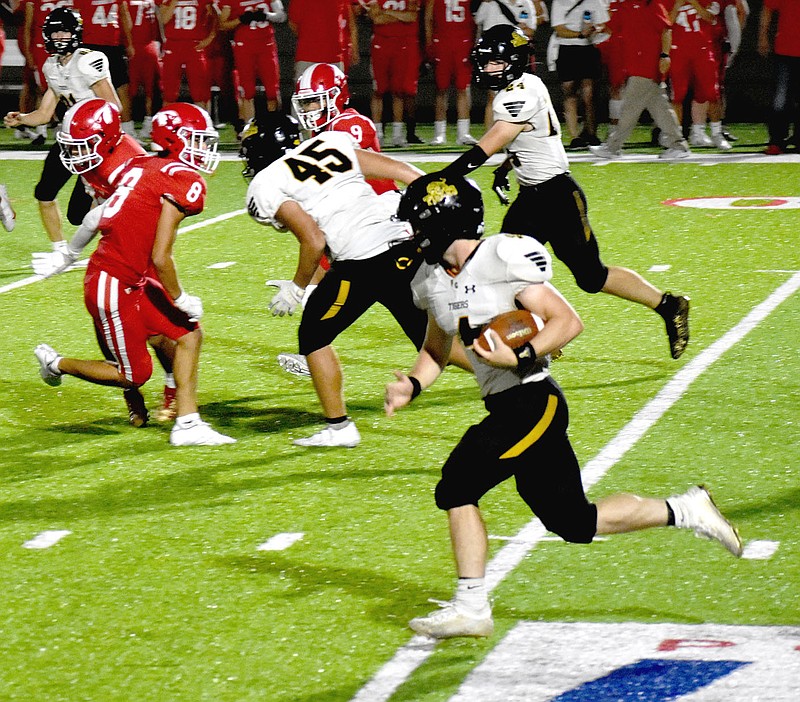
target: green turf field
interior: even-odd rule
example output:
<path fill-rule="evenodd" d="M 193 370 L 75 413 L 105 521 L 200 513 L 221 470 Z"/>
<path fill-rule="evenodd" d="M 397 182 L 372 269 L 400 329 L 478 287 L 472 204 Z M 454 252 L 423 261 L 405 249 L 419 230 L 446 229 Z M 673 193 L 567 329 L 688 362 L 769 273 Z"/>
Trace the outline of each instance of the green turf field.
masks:
<path fill-rule="evenodd" d="M 310 382 L 286 375 L 273 360 L 279 351 L 294 350 L 297 319 L 269 317 L 267 279 L 292 276 L 297 247 L 292 235 L 259 227 L 244 214 L 181 234 L 174 254 L 185 289 L 203 298 L 205 339 L 200 376 L 201 414 L 217 428 L 239 439 L 233 446 L 175 449 L 168 445 L 169 426 L 129 427 L 120 391 L 67 378 L 57 390 L 42 384 L 32 350 L 41 341 L 72 357 L 100 357 L 83 300 L 80 270 L 8 290 L 30 275 L 30 253 L 48 249 L 32 195 L 40 163 L 6 158 L 0 166 L 18 213 L 17 229 L 0 235 L 0 586 L 4 608 L 0 630 L 0 700 L 347 702 L 413 639 L 406 621 L 432 609 L 426 598 L 450 598 L 454 580 L 445 516 L 436 510 L 432 495 L 440 466 L 466 427 L 484 414 L 473 379 L 460 371 L 449 371 L 411 407 L 389 420 L 382 413 L 382 392 L 394 368 L 409 369 L 415 352 L 385 311 L 375 308 L 336 342 L 344 367 L 349 408 L 364 438 L 356 449 L 307 450 L 292 446 L 291 439 L 314 431 L 321 417 Z M 671 361 L 661 318 L 628 302 L 578 291 L 566 269 L 556 261 L 554 282 L 581 314 L 587 328 L 553 367 L 571 405 L 571 438 L 582 463 L 589 463 L 669 383 L 697 369 L 656 420 L 589 490 L 593 499 L 619 490 L 665 496 L 705 481 L 746 541 L 779 542 L 772 558 L 737 561 L 721 548 L 675 529 L 612 537 L 587 547 L 540 540 L 493 591 L 496 634 L 489 640 L 443 642 L 397 683 L 391 702 L 470 700 L 460 686 L 520 622 L 759 625 L 800 626 L 800 503 L 798 438 L 800 305 L 798 294 L 800 209 L 749 207 L 747 199 L 800 195 L 797 163 L 650 163 L 574 164 L 605 261 L 636 269 L 657 286 L 692 297 L 691 342 L 683 359 Z M 509 483 L 493 492 L 481 503 L 491 536 L 512 538 L 532 518 Z M 241 209 L 245 187 L 238 163 L 227 161 L 209 181 L 208 206 L 197 222 Z M 788 282 L 795 287 L 744 335 L 715 357 L 713 345 Z M 496 232 L 504 212 L 490 191 L 491 167 L 475 174 L 487 195 L 487 231 Z M 666 199 L 736 197 L 729 209 L 681 208 L 663 204 Z M 24 549 L 23 544 L 48 529 L 72 532 L 48 549 Z M 304 536 L 283 551 L 259 551 L 259 545 L 285 532 Z M 151 407 L 160 399 L 159 372 L 143 389 Z M 794 700 L 797 675 L 769 699 Z M 492 556 L 508 542 L 491 539 Z"/>

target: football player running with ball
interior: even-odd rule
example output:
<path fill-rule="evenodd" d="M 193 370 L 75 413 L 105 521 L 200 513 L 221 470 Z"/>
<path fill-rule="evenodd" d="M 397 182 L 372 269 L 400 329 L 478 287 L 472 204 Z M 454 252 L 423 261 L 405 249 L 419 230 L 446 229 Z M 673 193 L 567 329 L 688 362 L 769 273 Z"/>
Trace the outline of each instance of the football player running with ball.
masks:
<path fill-rule="evenodd" d="M 689 298 L 660 291 L 633 270 L 616 266 L 606 266 L 601 260 L 597 242 L 588 219 L 588 206 L 584 193 L 569 172 L 569 163 L 562 143 L 560 125 L 548 92 L 541 79 L 529 73 L 529 43 L 522 31 L 509 25 L 497 25 L 484 33 L 473 48 L 472 57 L 475 69 L 473 80 L 477 86 L 498 91 L 493 103 L 494 123 L 475 146 L 443 170 L 448 176 L 465 175 L 485 163 L 489 157 L 505 148 L 509 158 L 495 171 L 494 189 L 503 204 L 509 204 L 505 192 L 509 190 L 508 171 L 513 168 L 520 187 L 519 195 L 510 207 L 503 221 L 502 231 L 532 236 L 542 243 L 550 243 L 554 253 L 570 270 L 580 288 L 589 293 L 605 292 L 646 306 L 654 310 L 664 319 L 672 357 L 676 359 L 683 354 L 689 339 Z"/>
<path fill-rule="evenodd" d="M 458 577 L 456 596 L 429 615 L 413 619 L 409 624 L 415 632 L 435 638 L 492 635 L 493 623 L 486 582 L 487 532 L 477 503 L 493 488 L 513 475 L 520 496 L 547 528 L 568 542 L 591 543 L 596 535 L 628 532 L 671 525 L 694 530 L 699 535 L 718 541 L 738 558 L 743 548 L 736 530 L 717 509 L 705 488 L 698 486 L 666 500 L 619 493 L 590 504 L 584 493 L 579 465 L 568 437 L 568 409 L 562 390 L 549 374 L 549 357 L 583 331 L 582 321 L 566 299 L 551 285 L 551 258 L 542 245 L 531 237 L 501 234 L 483 239 L 483 203 L 477 186 L 463 177 L 435 174 L 417 179 L 404 193 L 397 216 L 410 222 L 428 267 L 421 267 L 411 285 L 416 304 L 429 312 L 426 342 L 412 370 L 385 387 L 385 412 L 390 416 L 435 381 L 443 369 L 454 337 L 459 336 L 468 348 L 488 416 L 466 432 L 445 463 L 435 493 L 436 505 L 447 512 Z M 514 350 L 491 330 L 494 350 L 485 350 L 474 343 L 485 323 L 522 305 L 542 321 L 542 326 L 529 342 Z"/>
<path fill-rule="evenodd" d="M 88 265 L 84 283 L 84 302 L 94 321 L 96 335 L 106 360 L 82 360 L 63 357 L 45 343 L 35 349 L 43 381 L 52 386 L 58 386 L 66 373 L 96 384 L 138 389 L 152 374 L 152 359 L 147 348 L 148 338 L 157 333 L 175 342 L 174 375 L 176 386 L 176 420 L 169 437 L 172 445 L 216 445 L 236 442 L 232 438 L 218 433 L 199 417 L 196 395 L 202 332 L 198 322 L 204 311 L 200 299 L 182 290 L 172 254 L 178 227 L 185 217 L 203 212 L 207 186 L 199 172 L 213 173 L 219 161 L 218 136 L 206 111 L 189 103 L 176 103 L 153 116 L 152 141 L 157 154 L 134 157 L 116 182 L 117 188 L 104 205 L 98 227 L 102 235 Z"/>

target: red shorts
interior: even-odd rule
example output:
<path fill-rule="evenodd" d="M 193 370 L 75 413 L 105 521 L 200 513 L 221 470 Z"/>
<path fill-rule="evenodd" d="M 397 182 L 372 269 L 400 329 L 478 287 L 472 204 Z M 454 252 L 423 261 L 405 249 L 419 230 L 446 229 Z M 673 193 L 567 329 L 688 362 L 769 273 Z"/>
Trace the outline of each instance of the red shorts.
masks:
<path fill-rule="evenodd" d="M 445 90 L 452 84 L 458 90 L 464 90 L 470 85 L 472 74 L 472 67 L 469 57 L 473 44 L 471 40 L 455 42 L 446 42 L 434 39 L 432 48 L 434 65 L 434 73 L 436 88 L 441 91 Z"/>
<path fill-rule="evenodd" d="M 152 373 L 152 361 L 147 342 L 149 337 L 160 334 L 176 340 L 198 328 L 197 323 L 189 321 L 187 315 L 176 308 L 171 299 L 158 281 L 149 278 L 143 288 L 127 287 L 117 279 L 90 262 L 84 281 L 84 296 L 85 306 L 93 318 L 98 342 L 105 357 L 116 361 L 121 374 L 134 385 L 141 385 L 149 379 Z"/>
<path fill-rule="evenodd" d="M 146 97 L 152 99 L 156 88 L 160 81 L 160 68 L 159 47 L 157 42 L 153 41 L 143 46 L 136 47 L 135 55 L 128 61 L 129 83 L 129 91 L 132 96 L 136 95 L 141 88 Z"/>
<path fill-rule="evenodd" d="M 258 79 L 264 87 L 267 99 L 272 100 L 277 99 L 279 87 L 279 68 L 276 44 L 253 45 L 253 43 L 233 42 L 234 62 L 238 75 L 240 93 L 244 99 L 250 100 L 254 98 L 256 90 L 256 80 Z"/>
<path fill-rule="evenodd" d="M 178 100 L 182 76 L 185 71 L 191 97 L 194 102 L 209 102 L 211 95 L 211 83 L 206 55 L 204 51 L 196 51 L 196 41 L 177 41 L 173 40 L 165 43 L 162 64 L 162 91 L 165 102 L 170 103 Z"/>
<path fill-rule="evenodd" d="M 416 95 L 419 72 L 420 57 L 419 46 L 416 40 L 406 40 L 399 38 L 383 41 L 376 41 L 373 36 L 371 52 L 371 58 L 373 78 L 373 87 L 377 95 L 389 93 L 393 95 Z"/>
<path fill-rule="evenodd" d="M 716 62 L 710 49 L 681 48 L 673 46 L 671 53 L 671 60 L 670 77 L 672 89 L 672 103 L 682 103 L 688 94 L 689 88 L 693 87 L 693 100 L 700 103 L 717 101 L 720 97 L 718 79 L 718 72 Z"/>
<path fill-rule="evenodd" d="M 36 67 L 35 76 L 36 81 L 39 87 L 43 92 L 47 90 L 48 86 L 47 82 L 42 70 L 44 63 L 49 56 L 43 45 L 35 44 L 32 50 L 33 59 Z"/>

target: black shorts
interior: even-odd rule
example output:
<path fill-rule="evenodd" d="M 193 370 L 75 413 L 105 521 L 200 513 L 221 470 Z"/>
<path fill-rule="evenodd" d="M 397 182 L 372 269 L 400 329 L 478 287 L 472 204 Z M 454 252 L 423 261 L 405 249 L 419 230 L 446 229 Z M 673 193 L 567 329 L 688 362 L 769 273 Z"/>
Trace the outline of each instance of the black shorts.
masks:
<path fill-rule="evenodd" d="M 42 202 L 50 202 L 56 200 L 58 194 L 73 175 L 62 163 L 59 156 L 60 150 L 59 144 L 55 143 L 51 147 L 45 159 L 39 182 L 35 185 L 34 195 L 36 200 Z M 77 227 L 91 208 L 93 203 L 92 197 L 86 192 L 81 178 L 77 178 L 70 197 L 67 213 L 68 221 Z"/>
<path fill-rule="evenodd" d="M 299 353 L 307 355 L 330 344 L 342 332 L 349 327 L 376 302 L 386 307 L 418 350 L 423 346 L 427 324 L 427 313 L 414 305 L 410 284 L 422 260 L 409 242 L 394 246 L 384 253 L 365 260 L 334 262 L 308 300 L 304 309 L 298 332 Z"/>
<path fill-rule="evenodd" d="M 521 186 L 517 197 L 508 210 L 502 224 L 502 233 L 530 235 L 543 244 L 550 243 L 556 257 L 569 268 L 581 289 L 593 293 L 599 292 L 605 284 L 609 271 L 601 260 L 597 242 L 588 219 L 588 205 L 583 191 L 569 173 L 564 173 L 536 186 Z"/>
<path fill-rule="evenodd" d="M 124 47 L 120 46 L 88 44 L 84 44 L 85 48 L 101 52 L 107 56 L 109 63 L 109 69 L 112 83 L 115 88 L 129 84 L 129 78 L 127 64 L 127 56 Z"/>
<path fill-rule="evenodd" d="M 561 82 L 570 82 L 578 80 L 588 79 L 597 80 L 601 74 L 601 61 L 598 49 L 593 45 L 560 45 L 556 68 L 558 77 Z"/>

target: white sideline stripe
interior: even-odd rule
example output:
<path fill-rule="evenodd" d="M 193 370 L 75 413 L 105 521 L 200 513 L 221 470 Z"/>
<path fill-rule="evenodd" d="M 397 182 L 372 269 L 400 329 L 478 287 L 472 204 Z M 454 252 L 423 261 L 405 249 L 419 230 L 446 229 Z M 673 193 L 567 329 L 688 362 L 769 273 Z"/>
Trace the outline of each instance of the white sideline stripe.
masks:
<path fill-rule="evenodd" d="M 230 261 L 220 262 L 207 266 L 208 269 L 224 269 L 236 265 L 236 262 Z"/>
<path fill-rule="evenodd" d="M 247 209 L 239 209 L 205 220 L 183 227 L 178 230 L 178 234 L 182 234 L 190 232 L 200 228 L 215 224 L 245 213 Z M 18 288 L 26 286 L 44 279 L 42 276 L 36 275 L 31 276 L 4 286 L 0 287 L 0 295 Z M 88 259 L 74 264 L 69 270 L 81 267 L 85 267 L 88 263 Z M 217 264 L 209 267 L 223 267 Z"/>
<path fill-rule="evenodd" d="M 765 540 L 754 540 L 746 544 L 742 556 L 743 559 L 761 560 L 767 560 L 775 554 L 781 542 Z"/>
<path fill-rule="evenodd" d="M 671 269 L 671 264 L 658 264 L 651 266 L 648 270 L 648 272 L 665 272 Z"/>
<path fill-rule="evenodd" d="M 277 551 L 284 550 L 303 538 L 305 533 L 281 533 L 272 537 L 257 547 L 257 551 Z"/>
<path fill-rule="evenodd" d="M 45 549 L 52 546 L 65 537 L 71 534 L 72 532 L 68 530 L 48 530 L 40 533 L 32 539 L 27 541 L 22 544 L 23 547 L 29 549 Z"/>
<path fill-rule="evenodd" d="M 586 464 L 582 471 L 584 487 L 587 493 L 681 397 L 695 380 L 725 353 L 749 333 L 777 307 L 800 288 L 800 271 L 755 307 L 734 327 L 679 370 L 657 395 L 644 406 L 597 455 Z M 394 693 L 434 652 L 437 641 L 421 635 L 414 635 L 357 693 L 350 702 L 386 702 Z M 487 566 L 486 580 L 487 588 L 491 591 L 515 568 L 547 533 L 541 522 L 534 517 L 495 556 Z"/>

